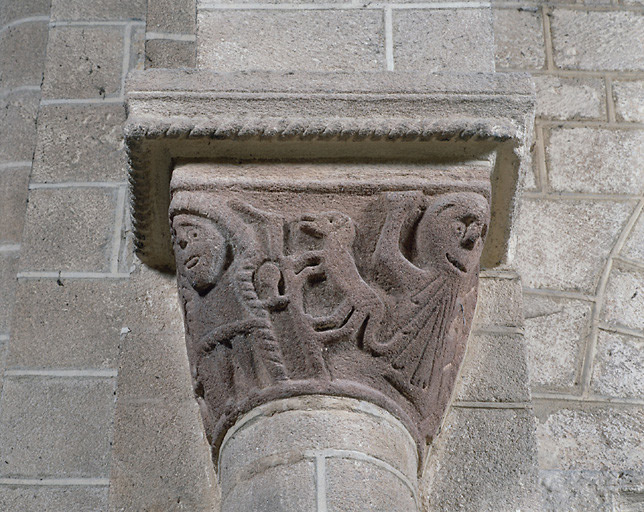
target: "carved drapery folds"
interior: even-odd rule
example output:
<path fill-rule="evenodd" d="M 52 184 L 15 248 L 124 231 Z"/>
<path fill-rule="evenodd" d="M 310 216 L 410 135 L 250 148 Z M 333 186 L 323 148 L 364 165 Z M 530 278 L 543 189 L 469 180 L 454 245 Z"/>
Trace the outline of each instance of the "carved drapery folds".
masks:
<path fill-rule="evenodd" d="M 307 393 L 339 395 L 371 401 L 392 412 L 405 423 L 421 448 L 435 435 L 450 397 L 463 355 L 476 300 L 479 261 L 488 229 L 490 213 L 488 192 L 456 191 L 430 193 L 420 190 L 387 190 L 374 194 L 321 193 L 310 190 L 241 191 L 217 185 L 217 179 L 207 180 L 205 190 L 188 190 L 173 186 L 170 216 L 180 294 L 184 306 L 189 359 L 207 433 L 215 449 L 237 416 L 266 401 Z"/>

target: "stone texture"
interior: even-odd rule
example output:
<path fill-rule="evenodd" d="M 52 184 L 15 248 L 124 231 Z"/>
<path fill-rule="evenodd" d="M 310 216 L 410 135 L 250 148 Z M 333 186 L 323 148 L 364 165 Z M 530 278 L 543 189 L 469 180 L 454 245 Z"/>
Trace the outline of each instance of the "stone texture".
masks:
<path fill-rule="evenodd" d="M 618 130 L 611 130 L 591 128 L 556 128 L 551 131 L 546 151 L 549 180 L 553 190 L 564 192 L 580 192 L 614 194 L 640 194 L 644 189 L 644 169 L 641 164 L 644 159 L 644 131 Z"/>
<path fill-rule="evenodd" d="M 592 390 L 596 393 L 607 396 L 629 398 L 644 398 L 644 338 L 639 338 L 604 331 L 600 331 L 594 363 L 591 385 Z"/>
<path fill-rule="evenodd" d="M 201 11 L 199 15 L 199 28 L 197 44 L 197 62 L 199 68 L 211 68 L 217 71 L 228 71 L 257 69 L 331 71 L 359 71 L 384 69 L 384 31 L 382 14 L 375 11 L 346 10 L 338 11 L 318 11 L 313 17 L 309 11 L 235 11 Z M 307 40 L 306 46 L 297 43 L 302 40 Z"/>
<path fill-rule="evenodd" d="M 43 97 L 49 99 L 71 98 L 94 99 L 117 97 L 121 92 L 121 84 L 123 68 L 124 26 L 73 26 L 69 27 L 61 26 L 50 29 L 45 72 L 45 77 L 42 90 Z"/>
<path fill-rule="evenodd" d="M 635 225 L 629 234 L 621 253 L 622 256 L 644 263 L 644 213 L 641 213 Z"/>
<path fill-rule="evenodd" d="M 63 511 L 84 512 L 94 512 L 107 510 L 108 502 L 108 487 L 64 487 L 60 488 L 52 487 L 27 486 L 23 487 L 17 486 L 0 486 L 0 509 L 7 511 L 34 512 L 59 512 Z"/>
<path fill-rule="evenodd" d="M 644 409 L 636 406 L 606 406 L 562 407 L 556 403 L 550 404 L 539 401 L 534 404 L 538 420 L 537 433 L 539 444 L 539 453 L 540 467 L 544 469 L 575 470 L 589 470 L 640 471 L 644 462 L 644 453 L 641 448 L 644 434 Z"/>
<path fill-rule="evenodd" d="M 545 47 L 543 33 L 543 27 L 540 10 L 527 8 L 500 9 L 496 8 L 493 11 L 494 20 L 495 54 L 496 70 L 511 69 L 542 69 L 545 64 Z"/>
<path fill-rule="evenodd" d="M 5 378 L 1 407 L 3 418 L 0 428 L 0 453 L 3 463 L 0 473 L 3 477 L 11 476 L 34 477 L 108 477 L 115 389 L 114 379 L 79 379 L 47 377 Z"/>
<path fill-rule="evenodd" d="M 130 40 L 128 72 L 135 70 L 143 70 L 145 67 L 146 57 L 145 53 L 146 43 L 146 31 L 143 25 L 131 26 Z"/>
<path fill-rule="evenodd" d="M 19 255 L 19 251 L 12 251 L 10 252 L 0 252 L 0 334 L 6 334 L 10 332 L 11 314 L 13 309 L 14 295 L 17 283 L 16 274 L 18 269 Z"/>
<path fill-rule="evenodd" d="M 541 482 L 544 499 L 544 512 L 576 511 L 613 512 L 613 500 L 609 489 L 612 478 L 608 473 L 593 471 L 554 471 L 545 470 L 540 472 Z"/>
<path fill-rule="evenodd" d="M 74 21 L 81 20 L 85 21 L 102 20 L 128 20 L 132 19 L 143 20 L 145 19 L 147 5 L 147 0 L 103 0 L 99 2 L 89 2 L 86 0 L 52 0 L 51 7 L 51 17 L 53 21 Z"/>
<path fill-rule="evenodd" d="M 409 10 L 393 10 L 393 41 L 394 65 L 397 70 L 413 70 L 429 72 L 451 71 L 468 72 L 477 72 L 494 71 L 494 38 L 490 21 L 491 14 L 489 9 Z"/>
<path fill-rule="evenodd" d="M 603 80 L 596 78 L 567 78 L 549 75 L 534 75 L 537 97 L 536 116 L 545 119 L 565 120 L 606 119 L 606 109 L 605 88 Z"/>
<path fill-rule="evenodd" d="M 607 283 L 604 300 L 604 305 L 601 315 L 602 320 L 612 325 L 621 326 L 639 330 L 644 333 L 644 270 L 614 265 L 612 269 Z"/>
<path fill-rule="evenodd" d="M 181 400 L 193 400 L 194 396 L 186 354 L 185 340 L 181 332 L 175 335 L 165 335 L 154 333 L 135 334 L 131 332 L 124 332 L 119 343 L 120 352 L 119 377 L 119 396 L 126 400 L 148 399 L 155 400 L 163 400 L 169 403 L 175 403 Z"/>
<path fill-rule="evenodd" d="M 616 117 L 618 121 L 644 123 L 644 81 L 614 81 L 612 86 L 613 94 L 613 98 L 615 102 Z"/>
<path fill-rule="evenodd" d="M 260 473 L 240 482 L 222 502 L 221 512 L 280 512 L 284 511 L 313 512 L 318 510 L 316 498 L 314 464 L 308 460 L 290 465 L 280 465 L 271 467 Z"/>
<path fill-rule="evenodd" d="M 578 385 L 582 360 L 590 332 L 590 325 L 592 310 L 592 303 L 573 299 L 528 294 L 524 295 L 525 327 L 525 337 L 528 355 L 530 379 L 533 388 L 553 390 L 570 390 Z"/>
<path fill-rule="evenodd" d="M 387 471 L 381 467 L 365 461 L 339 458 L 328 458 L 326 462 L 326 483 L 327 511 L 332 512 L 411 512 L 417 510 L 415 499 L 409 487 L 393 473 Z"/>
<path fill-rule="evenodd" d="M 9 89 L 21 86 L 37 86 L 41 84 L 45 57 L 45 48 L 47 43 L 48 27 L 47 22 L 42 21 L 38 22 L 28 22 L 17 25 L 0 32 L 0 89 Z"/>
<path fill-rule="evenodd" d="M 36 143 L 36 120 L 40 98 L 38 93 L 19 92 L 0 99 L 0 163 L 19 161 L 31 161 Z"/>
<path fill-rule="evenodd" d="M 146 64 L 148 68 L 171 68 L 182 67 L 191 68 L 196 66 L 196 54 L 195 43 L 190 41 L 179 41 L 160 39 L 146 41 Z"/>
<path fill-rule="evenodd" d="M 635 71 L 644 69 L 644 53 L 640 51 L 644 41 L 644 17 L 641 12 L 624 11 L 620 12 L 585 11 L 556 8 L 552 12 L 551 22 L 554 50 L 554 62 L 561 69 L 591 70 Z"/>
<path fill-rule="evenodd" d="M 43 189 L 30 191 L 23 245 L 23 249 L 29 257 L 22 260 L 22 270 L 35 271 L 72 271 L 105 272 L 109 271 L 113 243 L 119 243 L 113 239 L 115 219 L 115 207 L 117 190 L 113 188 L 95 188 L 90 187 L 77 189 L 66 188 L 56 189 Z"/>
<path fill-rule="evenodd" d="M 19 243 L 22 237 L 24 218 L 27 205 L 27 189 L 29 181 L 31 169 L 30 167 L 23 167 L 19 168 L 12 168 L 0 171 L 0 220 L 0 244 L 12 244 Z"/>
<path fill-rule="evenodd" d="M 184 396 L 191 391 L 186 360 L 182 315 L 178 301 L 175 278 L 146 269 L 137 269 L 128 280 L 119 279 L 109 280 L 66 279 L 56 280 L 22 280 L 18 286 L 11 343 L 7 363 L 11 368 L 115 368 L 120 365 L 119 395 L 130 398 L 151 398 L 159 390 L 161 396 Z"/>
<path fill-rule="evenodd" d="M 121 329 L 126 326 L 122 317 L 123 299 L 121 290 L 124 284 L 122 280 L 107 281 L 67 280 L 24 280 L 19 283 L 16 299 L 14 328 L 7 363 L 9 367 L 36 368 L 117 368 L 118 351 Z"/>
<path fill-rule="evenodd" d="M 38 142 L 36 150 L 32 181 L 38 183 L 74 181 L 126 181 L 127 162 L 123 146 L 122 126 L 125 120 L 125 112 L 122 105 L 89 106 L 85 105 L 53 105 L 43 107 L 40 112 L 38 122 Z"/>
<path fill-rule="evenodd" d="M 473 323 L 474 327 L 481 326 L 518 326 L 522 325 L 523 316 L 522 311 L 522 290 L 519 278 L 508 279 L 483 276 L 479 280 L 477 308 Z"/>
<path fill-rule="evenodd" d="M 534 417 L 528 410 L 470 409 L 453 408 L 448 416 L 442 433 L 433 449 L 421 487 L 425 489 L 424 504 L 428 512 L 451 510 L 486 512 L 495 512 L 499 510 L 518 510 L 536 512 L 542 510 L 541 498 L 537 486 L 537 470 L 535 466 Z"/>
<path fill-rule="evenodd" d="M 470 336 L 466 358 L 464 362 L 460 378 L 457 385 L 456 396 L 458 400 L 466 401 L 497 402 L 523 402 L 531 400 L 528 385 L 525 346 L 523 338 L 520 334 L 510 335 L 496 335 L 476 333 Z"/>
<path fill-rule="evenodd" d="M 148 0 L 148 5 L 146 21 L 146 27 L 148 32 L 174 33 L 177 34 L 194 34 L 196 30 L 195 22 L 196 12 L 195 0 Z"/>
<path fill-rule="evenodd" d="M 110 495 L 110 512 L 129 510 L 212 512 L 219 509 L 219 493 L 196 403 L 191 399 L 184 403 L 169 403 L 154 401 L 131 403 L 119 400 L 116 414 L 114 444 L 112 455 Z"/>
<path fill-rule="evenodd" d="M 21 0 L 6 0 L 0 4 L 0 27 L 19 20 L 25 18 L 40 16 L 48 16 L 50 8 L 50 0 L 31 0 L 27 1 Z"/>
<path fill-rule="evenodd" d="M 593 293 L 597 284 L 605 260 L 633 209 L 633 204 L 626 202 L 597 201 L 589 200 L 550 200 L 525 198 L 516 230 L 520 233 L 515 262 L 525 286 L 536 288 L 548 288 L 562 290 L 574 290 Z"/>
<path fill-rule="evenodd" d="M 410 481 L 415 482 L 418 463 L 416 448 L 411 438 L 400 422 L 381 409 L 363 402 L 345 398 L 316 396 L 302 396 L 270 403 L 252 411 L 236 425 L 222 447 L 219 463 L 219 474 L 222 481 L 222 493 L 225 497 L 240 475 L 253 472 L 253 468 L 262 467 L 263 461 L 279 459 L 287 454 L 291 459 L 304 458 L 309 451 L 340 450 L 353 450 L 385 462 L 405 475 Z"/>

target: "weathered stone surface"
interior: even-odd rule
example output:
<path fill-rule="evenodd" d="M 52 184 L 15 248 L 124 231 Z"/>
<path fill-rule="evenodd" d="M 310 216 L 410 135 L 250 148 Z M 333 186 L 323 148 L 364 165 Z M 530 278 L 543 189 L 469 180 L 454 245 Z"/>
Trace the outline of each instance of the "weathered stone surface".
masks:
<path fill-rule="evenodd" d="M 429 72 L 451 71 L 466 72 L 477 72 L 494 71 L 494 38 L 490 21 L 491 14 L 489 9 L 483 9 L 407 10 L 393 10 L 393 46 L 395 68 L 399 70 L 414 70 Z"/>
<path fill-rule="evenodd" d="M 418 469 L 418 459 L 414 441 L 400 422 L 384 410 L 364 402 L 346 398 L 308 395 L 272 402 L 255 409 L 241 419 L 231 430 L 222 447 L 218 465 L 222 484 L 222 492 L 225 497 L 236 482 L 235 473 L 244 474 L 261 465 L 261 461 L 277 459 L 287 456 L 292 459 L 312 457 L 311 452 L 358 451 L 364 455 L 384 462 L 403 474 L 409 481 L 415 482 Z"/>
<path fill-rule="evenodd" d="M 53 27 L 49 32 L 49 41 L 47 47 L 47 61 L 45 69 L 45 77 L 42 89 L 43 97 L 50 99 L 71 98 L 79 98 L 96 99 L 120 96 L 123 67 L 124 35 L 122 26 L 92 26 L 88 27 L 70 26 Z"/>
<path fill-rule="evenodd" d="M 577 290 L 591 293 L 595 290 L 604 262 L 635 205 L 627 202 L 595 201 L 589 200 L 551 200 L 524 198 L 521 214 L 516 229 L 520 234 L 515 262 L 525 286 L 536 288 L 547 288 L 563 290 Z"/>
<path fill-rule="evenodd" d="M 542 69 L 545 64 L 545 49 L 541 11 L 536 9 L 525 9 L 521 8 L 505 9 L 493 8 L 494 25 L 495 51 L 496 70 L 509 69 Z"/>
<path fill-rule="evenodd" d="M 122 319 L 122 299 L 120 291 L 124 284 L 123 280 L 107 281 L 66 280 L 31 280 L 21 281 L 18 287 L 14 316 L 15 320 L 7 363 L 9 367 L 44 368 L 117 368 L 118 347 L 121 330 L 125 325 Z"/>
<path fill-rule="evenodd" d="M 627 11 L 617 12 L 588 11 L 557 8 L 552 11 L 551 23 L 554 49 L 554 60 L 556 65 L 563 69 L 633 71 L 644 69 L 644 53 L 640 51 L 644 37 L 644 17 L 638 12 Z"/>
<path fill-rule="evenodd" d="M 1 407 L 4 421 L 0 424 L 0 454 L 3 462 L 0 476 L 45 477 L 108 477 L 112 423 L 114 405 L 115 383 L 113 379 L 37 377 L 14 377 L 5 379 Z"/>
<path fill-rule="evenodd" d="M 549 75 L 533 75 L 537 92 L 536 116 L 541 118 L 548 119 L 567 120 L 606 119 L 606 109 L 605 88 L 603 80 L 596 78 L 567 78 Z"/>
<path fill-rule="evenodd" d="M 332 512 L 411 512 L 418 510 L 414 494 L 405 481 L 382 467 L 371 462 L 341 458 L 327 458 L 326 463 L 326 485 L 327 511 Z"/>
<path fill-rule="evenodd" d="M 0 243 L 19 243 L 22 237 L 25 213 L 27 205 L 27 189 L 29 181 L 31 169 L 30 167 L 21 167 L 19 168 L 7 169 L 0 172 Z"/>
<path fill-rule="evenodd" d="M 496 512 L 500 509 L 539 512 L 543 510 L 537 482 L 537 469 L 534 462 L 536 449 L 534 437 L 535 422 L 532 413 L 526 410 L 473 409 L 453 408 L 446 420 L 444 428 L 433 449 L 421 488 L 425 489 L 424 504 L 428 512 L 454 510 L 485 512 Z"/>
<path fill-rule="evenodd" d="M 544 511 L 551 512 L 586 510 L 596 512 L 610 512 L 614 511 L 612 495 L 609 489 L 612 478 L 608 472 L 588 471 L 579 471 L 541 470 L 540 475 L 544 499 Z"/>
<path fill-rule="evenodd" d="M 537 433 L 539 444 L 539 453 L 540 467 L 544 469 L 575 470 L 591 470 L 640 471 L 644 462 L 644 453 L 641 449 L 642 439 L 644 435 L 644 410 L 637 406 L 606 406 L 560 407 L 560 404 L 538 401 L 534 404 L 538 420 Z"/>
<path fill-rule="evenodd" d="M 524 295 L 525 329 L 525 337 L 527 349 L 531 382 L 533 387 L 555 390 L 570 390 L 578 384 L 583 354 L 590 335 L 590 325 L 592 310 L 592 303 L 573 299 L 528 294 Z"/>
<path fill-rule="evenodd" d="M 525 347 L 522 335 L 497 335 L 477 333 L 469 337 L 467 354 L 456 390 L 456 399 L 464 401 L 500 402 L 523 402 L 531 400 L 528 386 Z"/>
<path fill-rule="evenodd" d="M 174 170 L 170 213 L 181 299 L 185 307 L 187 342 L 197 393 L 208 408 L 204 423 L 216 451 L 226 430 L 238 414 L 267 401 L 305 393 L 335 394 L 371 401 L 402 418 L 422 450 L 439 426 L 460 365 L 475 306 L 479 260 L 489 224 L 489 202 L 485 181 L 471 181 L 470 189 L 452 185 L 444 171 L 434 178 L 415 176 L 412 184 L 392 173 L 385 185 L 366 167 L 350 186 L 341 173 L 297 184 L 279 178 L 282 167 L 191 164 Z M 260 176 L 272 184 L 258 186 Z"/>
<path fill-rule="evenodd" d="M 114 226 L 117 213 L 115 210 L 117 190 L 113 188 L 95 188 L 90 187 L 73 190 L 69 188 L 30 190 L 24 238 L 23 248 L 30 258 L 23 258 L 21 264 L 22 270 L 37 271 L 74 271 L 105 272 L 109 271 L 113 243 L 120 242 L 113 239 Z"/>
<path fill-rule="evenodd" d="M 0 99 L 0 163 L 32 160 L 34 148 L 36 141 L 36 120 L 40 99 L 40 94 L 33 92 L 19 92 Z"/>
<path fill-rule="evenodd" d="M 155 39 L 146 41 L 146 66 L 149 68 L 172 68 L 181 67 L 192 68 L 196 66 L 196 53 L 195 42 L 189 41 L 179 41 L 163 39 Z"/>
<path fill-rule="evenodd" d="M 98 20 L 128 20 L 133 19 L 144 20 L 146 14 L 147 0 L 103 0 L 100 2 L 88 2 L 85 0 L 52 0 L 51 9 L 51 16 L 53 21 L 72 21 L 81 20 L 85 21 Z"/>
<path fill-rule="evenodd" d="M 64 487 L 60 488 L 39 486 L 0 486 L 0 509 L 7 511 L 34 512 L 58 512 L 63 511 L 86 512 L 93 512 L 107 510 L 108 502 L 108 487 Z"/>
<path fill-rule="evenodd" d="M 231 493 L 222 500 L 221 512 L 253 511 L 260 512 L 274 512 L 291 511 L 314 512 L 318 510 L 315 485 L 315 465 L 310 461 L 302 461 L 289 465 L 280 465 L 269 467 L 264 471 L 238 483 Z M 281 485 L 276 485 L 277 481 Z"/>
<path fill-rule="evenodd" d="M 118 402 L 116 411 L 114 445 L 112 456 L 110 494 L 110 511 L 115 512 L 126 510 L 143 510 L 211 512 L 219 509 L 219 492 L 216 482 L 196 403 L 192 400 L 175 404 Z"/>
<path fill-rule="evenodd" d="M 644 332 L 644 271 L 640 269 L 614 265 L 610 274 L 606 288 L 603 309 L 601 315 L 602 320 L 610 324 L 639 330 Z"/>
<path fill-rule="evenodd" d="M 119 396 L 126 400 L 148 399 L 157 400 L 163 400 L 169 403 L 175 403 L 181 400 L 193 400 L 194 396 L 191 384 L 190 374 L 185 349 L 185 340 L 181 332 L 175 335 L 165 335 L 154 333 L 135 334 L 131 332 L 122 332 L 119 345 L 120 349 L 119 380 Z"/>
<path fill-rule="evenodd" d="M 644 335 L 642 338 L 603 331 L 600 330 L 596 355 L 594 360 L 593 373 L 591 384 L 593 391 L 601 395 L 630 398 L 640 398 L 644 396 Z"/>
<path fill-rule="evenodd" d="M 474 326 L 518 326 L 522 325 L 523 316 L 522 311 L 522 290 L 520 281 L 518 276 L 514 279 L 491 277 L 484 274 L 480 277 L 479 284 L 476 314 L 473 321 Z"/>
<path fill-rule="evenodd" d="M 146 27 L 148 32 L 174 33 L 177 34 L 194 34 L 196 30 L 195 21 L 196 9 L 195 0 L 149 0 L 146 19 Z"/>
<path fill-rule="evenodd" d="M 619 121 L 644 123 L 644 81 L 614 81 L 612 87 L 615 104 L 616 116 Z"/>
<path fill-rule="evenodd" d="M 384 410 L 369 403 L 347 398 L 316 395 L 308 395 L 270 402 L 253 410 L 241 418 L 229 432 L 222 447 L 218 465 L 225 511 L 268 510 L 272 511 L 315 510 L 325 506 L 327 510 L 385 510 L 411 512 L 416 510 L 418 460 L 415 443 L 402 423 Z M 284 479 L 274 477 L 277 468 L 283 468 Z M 311 479 L 307 467 L 315 467 L 316 480 Z M 280 501 L 276 496 L 282 496 L 290 501 Z M 256 497 L 243 497 L 250 492 Z M 300 496 L 292 496 L 297 489 Z M 294 468 L 301 467 L 300 475 Z M 291 502 L 297 499 L 297 507 Z"/>
<path fill-rule="evenodd" d="M 15 290 L 17 283 L 16 274 L 18 269 L 19 255 L 19 251 L 12 251 L 10 252 L 0 252 L 0 334 L 6 334 L 10 332 L 11 315 L 13 308 Z"/>
<path fill-rule="evenodd" d="M 598 129 L 594 128 L 556 128 L 551 130 L 546 152 L 550 183 L 554 191 L 571 192 L 582 192 L 616 194 L 640 194 L 644 189 L 644 169 L 641 163 L 644 159 L 644 131 Z"/>
<path fill-rule="evenodd" d="M 37 86 L 41 84 L 45 57 L 45 49 L 47 42 L 48 26 L 45 21 L 23 23 L 9 28 L 0 33 L 0 89 L 9 89 L 21 86 Z"/>
<path fill-rule="evenodd" d="M 622 250 L 621 255 L 634 260 L 638 260 L 644 263 L 644 213 L 641 213 L 636 223 L 628 237 Z"/>
<path fill-rule="evenodd" d="M 138 70 L 144 70 L 146 58 L 145 52 L 146 36 L 146 31 L 145 27 L 141 25 L 131 27 L 129 54 L 129 60 L 128 69 L 129 71 Z"/>
<path fill-rule="evenodd" d="M 45 16 L 49 15 L 50 4 L 50 0 L 32 0 L 28 1 L 20 0 L 8 0 L 0 3 L 0 27 L 19 20 L 25 18 L 40 16 Z"/>
<path fill-rule="evenodd" d="M 40 112 L 38 122 L 38 142 L 35 157 L 32 181 L 36 182 L 93 181 L 125 181 L 127 164 L 123 143 L 122 125 L 125 119 L 125 112 L 122 105 L 89 106 L 85 105 L 52 105 L 43 107 Z"/>
<path fill-rule="evenodd" d="M 308 11 L 234 11 L 200 11 L 197 45 L 197 62 L 199 68 L 209 68 L 219 71 L 232 71 L 258 69 L 287 70 L 337 71 L 384 70 L 384 26 L 382 14 L 376 11 L 359 10 L 319 11 L 312 17 Z M 297 40 L 307 40 L 306 46 L 298 45 Z"/>

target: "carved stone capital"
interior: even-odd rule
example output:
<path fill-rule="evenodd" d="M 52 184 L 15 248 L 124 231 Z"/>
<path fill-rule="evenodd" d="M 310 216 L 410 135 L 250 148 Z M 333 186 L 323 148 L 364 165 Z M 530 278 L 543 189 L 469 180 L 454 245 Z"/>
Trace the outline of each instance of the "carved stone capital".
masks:
<path fill-rule="evenodd" d="M 196 390 L 209 435 L 216 446 L 239 414 L 268 401 L 305 393 L 345 396 L 373 402 L 401 418 L 421 447 L 433 437 L 439 425 L 460 366 L 476 302 L 479 262 L 489 225 L 489 191 L 427 179 L 405 188 L 406 178 L 379 186 L 376 193 L 366 178 L 361 188 L 321 181 L 296 187 L 288 180 L 274 181 L 270 189 L 258 188 L 252 179 L 232 180 L 218 177 L 226 166 L 189 164 L 175 169 L 171 193 L 170 218 L 180 294 L 185 310 L 187 345 Z"/>
<path fill-rule="evenodd" d="M 161 268 L 176 268 L 185 317 L 186 338 L 194 385 L 210 441 L 216 453 L 227 431 L 242 414 L 269 401 L 307 394 L 344 396 L 374 403 L 400 419 L 415 439 L 420 455 L 440 427 L 462 360 L 476 303 L 479 266 L 483 260 L 488 267 L 508 260 L 514 197 L 531 122 L 532 90 L 526 77 L 482 75 L 434 77 L 426 83 L 412 74 L 316 75 L 250 74 L 226 75 L 166 73 L 166 90 L 138 76 L 129 87 L 130 124 L 126 131 L 131 160 L 137 246 L 142 259 Z M 170 222 L 158 220 L 169 211 Z"/>

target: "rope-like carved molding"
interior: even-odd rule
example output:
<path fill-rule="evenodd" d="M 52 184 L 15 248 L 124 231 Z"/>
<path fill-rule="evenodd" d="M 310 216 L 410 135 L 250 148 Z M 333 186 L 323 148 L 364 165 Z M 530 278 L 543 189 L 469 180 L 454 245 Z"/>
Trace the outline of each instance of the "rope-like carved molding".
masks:
<path fill-rule="evenodd" d="M 284 118 L 259 118 L 237 119 L 224 118 L 195 120 L 194 118 L 175 118 L 167 120 L 159 120 L 132 119 L 126 126 L 125 135 L 128 145 L 144 139 L 154 139 L 201 138 L 247 140 L 252 138 L 273 139 L 327 140 L 331 139 L 361 141 L 368 140 L 440 141 L 445 142 L 453 141 L 488 140 L 499 142 L 522 138 L 522 130 L 510 122 L 502 123 L 492 120 L 472 120 L 468 119 L 444 121 L 436 120 L 330 118 L 323 119 Z"/>

